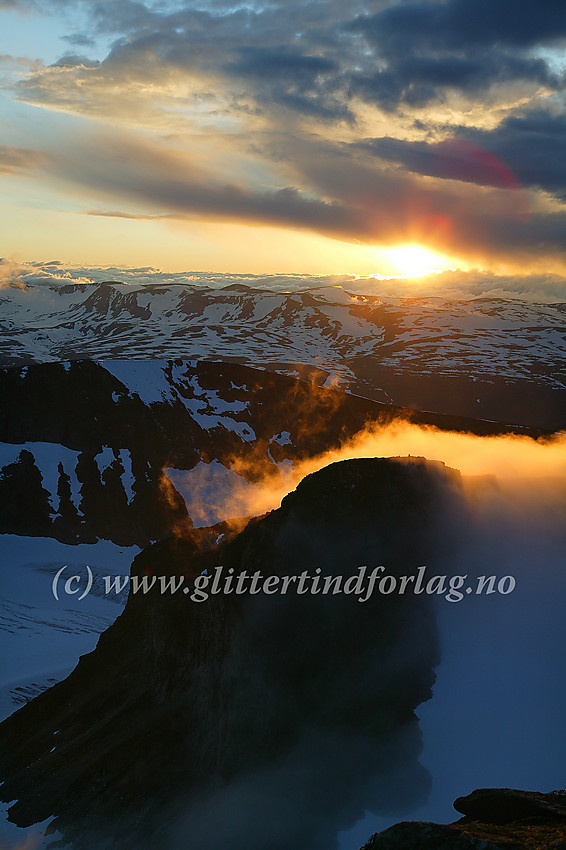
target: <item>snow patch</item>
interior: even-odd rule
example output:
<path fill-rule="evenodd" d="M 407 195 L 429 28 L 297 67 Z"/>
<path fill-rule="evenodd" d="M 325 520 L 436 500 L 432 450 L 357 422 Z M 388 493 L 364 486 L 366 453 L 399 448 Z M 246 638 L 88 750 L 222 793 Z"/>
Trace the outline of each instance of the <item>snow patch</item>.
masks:
<path fill-rule="evenodd" d="M 113 623 L 123 610 L 123 603 L 115 598 L 111 601 L 91 594 L 79 603 L 77 596 L 60 597 L 60 603 L 54 599 L 51 586 L 55 570 L 67 564 L 74 574 L 84 574 L 86 564 L 90 566 L 95 576 L 110 575 L 128 575 L 131 562 L 140 549 L 136 546 L 124 547 L 103 540 L 95 544 L 65 545 L 53 539 L 0 534 L 0 568 L 2 575 L 0 598 L 0 654 L 3 660 L 0 677 L 0 720 L 8 716 L 42 691 L 62 680 L 75 668 L 80 656 L 94 650 L 101 633 Z M 7 811 L 11 803 L 0 804 L 0 845 L 8 847 L 33 847 L 37 850 L 53 846 L 52 842 L 61 837 L 58 832 L 44 838 L 45 829 L 52 817 L 28 829 L 21 829 L 7 821 Z"/>
<path fill-rule="evenodd" d="M 221 397 L 218 390 L 202 388 L 196 375 L 187 375 L 185 366 L 175 364 L 172 369 L 172 377 L 179 400 L 197 424 L 205 430 L 217 428 L 224 428 L 237 434 L 244 441 L 252 441 L 256 439 L 256 434 L 249 424 L 235 419 L 227 414 L 235 414 L 242 413 L 248 410 L 248 401 L 236 399 L 229 401 Z"/>
<path fill-rule="evenodd" d="M 79 602 L 78 595 L 60 595 L 59 603 L 53 596 L 52 581 L 57 570 L 66 565 L 64 576 L 79 575 L 86 584 L 87 565 L 91 568 L 97 586 L 102 587 L 101 577 L 105 575 L 128 575 L 131 562 L 141 549 L 136 546 L 124 547 L 105 541 L 89 544 L 70 545 L 48 538 L 3 534 L 0 538 L 0 559 L 2 578 L 0 598 L 0 650 L 3 660 L 0 682 L 0 711 L 4 717 L 17 707 L 5 688 L 11 692 L 17 683 L 26 680 L 40 683 L 55 675 L 52 671 L 62 671 L 61 679 L 75 666 L 80 655 L 93 650 L 100 634 L 116 619 L 122 609 L 121 600 L 105 598 L 101 592 L 92 592 Z"/>
<path fill-rule="evenodd" d="M 292 442 L 290 432 L 286 431 L 283 431 L 278 434 L 272 437 L 270 442 L 275 442 L 281 446 L 288 445 L 292 445 Z"/>
<path fill-rule="evenodd" d="M 129 390 L 130 394 L 136 394 L 146 405 L 158 402 L 174 402 L 176 397 L 165 373 L 168 364 L 166 360 L 104 360 L 99 363 L 104 369 L 115 377 Z"/>
<path fill-rule="evenodd" d="M 101 452 L 100 452 L 95 456 L 95 460 L 97 464 L 101 477 L 106 469 L 108 469 L 114 461 L 117 458 L 113 449 L 108 447 L 103 447 Z"/>
<path fill-rule="evenodd" d="M 127 497 L 128 504 L 131 503 L 135 495 L 133 487 L 135 480 L 132 467 L 132 460 L 130 451 L 126 449 L 119 449 L 119 457 L 124 471 L 121 476 L 121 480 Z"/>

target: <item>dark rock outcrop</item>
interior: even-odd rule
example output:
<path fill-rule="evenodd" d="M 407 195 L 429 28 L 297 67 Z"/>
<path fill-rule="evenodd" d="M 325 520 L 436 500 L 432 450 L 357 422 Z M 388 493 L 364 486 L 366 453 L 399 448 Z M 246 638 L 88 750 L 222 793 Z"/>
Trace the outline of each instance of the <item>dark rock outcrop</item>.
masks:
<path fill-rule="evenodd" d="M 1 797 L 15 802 L 8 811 L 11 820 L 23 827 L 55 815 L 54 824 L 76 849 L 181 847 L 196 850 L 330 850 L 338 830 L 347 828 L 367 810 L 378 812 L 407 809 L 425 799 L 430 779 L 418 762 L 421 744 L 415 708 L 430 697 L 439 650 L 431 598 L 425 595 L 373 595 L 366 603 L 346 594 L 218 594 L 199 604 L 183 593 L 163 594 L 155 587 L 146 594 L 131 594 L 124 612 L 67 679 L 36 698 L 2 723 Z M 304 479 L 276 511 L 249 523 L 238 535 L 225 528 L 189 531 L 144 550 L 133 562 L 131 575 L 153 577 L 184 576 L 187 582 L 221 564 L 226 572 L 280 576 L 292 575 L 355 576 L 360 565 L 385 565 L 390 576 L 406 575 L 428 560 L 446 534 L 435 524 L 445 500 L 458 501 L 458 476 L 440 467 L 376 459 L 336 463 Z"/>
<path fill-rule="evenodd" d="M 411 822 L 400 823 L 372 837 L 362 850 L 449 850 L 566 850 L 566 790 L 544 793 L 507 789 L 480 789 L 455 801 L 454 808 L 466 816 L 453 824 L 442 825 L 433 823 Z"/>
<path fill-rule="evenodd" d="M 530 817 L 566 819 L 566 792 L 557 792 L 549 794 L 502 788 L 504 789 L 479 789 L 464 797 L 457 798 L 454 804 L 455 809 L 470 819 L 493 824 L 505 824 Z"/>

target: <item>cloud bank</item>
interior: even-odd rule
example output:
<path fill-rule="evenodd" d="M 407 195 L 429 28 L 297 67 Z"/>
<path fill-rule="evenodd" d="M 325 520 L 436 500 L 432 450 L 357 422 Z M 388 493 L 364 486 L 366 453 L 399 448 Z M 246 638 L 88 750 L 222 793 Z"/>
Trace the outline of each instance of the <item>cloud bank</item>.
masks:
<path fill-rule="evenodd" d="M 184 3 L 116 0 L 79 6 L 78 0 L 44 0 L 35 4 L 10 3 L 63 22 L 63 9 L 74 25 L 80 7 L 84 27 L 61 30 L 61 55 L 56 62 L 23 69 L 9 87 L 15 102 L 43 108 L 52 131 L 35 147 L 26 139 L 1 154 L 7 170 L 34 169 L 46 183 L 73 198 L 82 197 L 89 212 L 138 219 L 202 220 L 306 231 L 344 242 L 375 246 L 417 241 L 473 265 L 566 269 L 566 189 L 563 151 L 566 129 L 564 113 L 566 15 L 562 2 L 500 1 L 496 7 L 467 0 L 317 2 Z"/>

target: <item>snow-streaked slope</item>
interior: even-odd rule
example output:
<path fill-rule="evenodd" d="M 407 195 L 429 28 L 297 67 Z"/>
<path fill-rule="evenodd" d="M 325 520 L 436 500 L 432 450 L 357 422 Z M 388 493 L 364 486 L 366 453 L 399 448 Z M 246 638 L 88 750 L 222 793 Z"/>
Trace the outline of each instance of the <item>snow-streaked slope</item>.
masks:
<path fill-rule="evenodd" d="M 239 362 L 290 371 L 299 362 L 328 370 L 347 383 L 360 382 L 358 362 L 377 361 L 381 367 L 427 374 L 493 376 L 509 379 L 529 378 L 553 387 L 559 386 L 560 364 L 565 356 L 565 305 L 489 298 L 456 299 L 433 297 L 404 298 L 357 293 L 335 286 L 289 291 L 266 291 L 235 283 L 221 289 L 200 284 L 144 285 L 109 283 L 28 285 L 24 288 L 4 287 L 0 304 L 2 338 L 0 359 L 5 365 L 89 357 L 101 359 L 238 358 Z M 145 374 L 136 377 L 138 390 L 143 398 Z"/>
<path fill-rule="evenodd" d="M 248 410 L 248 402 L 244 400 L 228 400 L 220 395 L 219 391 L 201 386 L 196 375 L 189 373 L 189 369 L 195 365 L 195 361 L 186 361 L 172 364 L 165 360 L 105 360 L 100 363 L 106 370 L 120 381 L 128 390 L 130 394 L 137 395 L 144 404 L 149 405 L 159 402 L 171 404 L 179 400 L 194 421 L 205 431 L 216 428 L 224 428 L 237 434 L 242 440 L 251 441 L 257 439 L 251 424 L 234 419 L 233 414 L 240 414 Z M 246 390 L 245 386 L 232 388 Z"/>
<path fill-rule="evenodd" d="M 99 635 L 120 615 L 125 598 L 105 598 L 101 576 L 109 575 L 128 575 L 131 562 L 140 549 L 136 546 L 119 547 L 107 541 L 100 541 L 96 544 L 66 545 L 52 539 L 4 534 L 0 536 L 0 649 L 3 660 L 0 682 L 0 715 L 5 717 L 46 686 L 65 677 L 76 664 L 79 656 L 95 648 Z M 67 595 L 61 591 L 59 602 L 54 598 L 52 584 L 54 576 L 65 565 L 64 579 L 78 574 L 81 578 L 81 593 L 88 577 L 87 564 L 92 571 L 95 580 L 92 591 L 80 602 L 77 594 Z"/>
<path fill-rule="evenodd" d="M 40 442 L 35 441 L 17 444 L 13 443 L 0 443 L 0 478 L 7 466 L 18 462 L 22 451 L 28 452 L 33 456 L 35 465 L 41 474 L 43 488 L 47 491 L 52 515 L 57 515 L 60 510 L 61 501 L 58 491 L 60 479 L 60 466 L 69 479 L 70 489 L 70 499 L 79 516 L 83 515 L 81 509 L 81 492 L 82 484 L 77 475 L 77 467 L 80 451 L 72 450 L 58 443 Z M 122 470 L 121 481 L 126 495 L 127 503 L 131 503 L 134 496 L 133 486 L 135 482 L 132 470 L 131 452 L 127 449 L 115 449 L 105 446 L 94 457 L 101 477 L 111 464 L 118 463 Z"/>
<path fill-rule="evenodd" d="M 384 407 L 277 374 L 239 365 L 200 361 L 124 360 L 116 361 L 71 361 L 0 370 L 0 392 L 7 402 L 0 414 L 0 530 L 8 533 L 50 535 L 65 543 L 88 542 L 105 538 L 124 545 L 132 543 L 143 545 L 166 536 L 183 520 L 189 521 L 184 503 L 162 475 L 163 468 L 190 470 L 204 460 L 206 466 L 216 459 L 228 469 L 238 458 L 254 477 L 258 466 L 276 471 L 278 463 L 334 446 L 348 434 L 358 433 L 369 419 L 381 416 Z"/>
<path fill-rule="evenodd" d="M 146 404 L 151 404 L 157 402 L 170 402 L 175 400 L 175 396 L 169 383 L 166 378 L 165 372 L 168 364 L 166 360 L 147 360 L 143 361 L 129 360 L 106 360 L 100 364 L 127 388 L 129 392 L 135 394 Z"/>

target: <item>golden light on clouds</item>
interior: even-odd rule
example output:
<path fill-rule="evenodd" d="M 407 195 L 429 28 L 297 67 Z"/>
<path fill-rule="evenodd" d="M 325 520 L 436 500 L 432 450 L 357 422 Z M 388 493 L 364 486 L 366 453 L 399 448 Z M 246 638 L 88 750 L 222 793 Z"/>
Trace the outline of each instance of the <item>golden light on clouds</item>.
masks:
<path fill-rule="evenodd" d="M 555 32 L 537 6 L 516 23 L 524 34 L 517 41 L 505 25 L 496 39 L 491 24 L 468 38 L 457 0 L 422 0 L 418 27 L 402 0 L 392 0 L 384 6 L 290 1 L 282 4 L 181 3 L 137 3 L 132 17 L 128 0 L 96 5 L 67 0 L 64 12 L 53 2 L 0 2 L 2 23 L 3 125 L 8 132 L 0 148 L 2 199 L 13 204 L 20 224 L 18 231 L 7 215 L 10 239 L 6 252 L 43 260 L 55 251 L 64 262 L 140 264 L 151 248 L 152 265 L 236 271 L 233 262 L 254 271 L 423 277 L 453 267 L 519 273 L 566 273 L 563 90 L 564 63 Z M 81 212 L 120 213 L 104 224 Z M 62 210 L 67 216 L 70 232 L 59 235 Z M 78 258 L 78 243 L 89 254 Z M 57 237 L 53 245 L 43 225 Z M 447 33 L 436 25 L 440 14 Z M 16 5 L 28 10 L 16 17 Z"/>
<path fill-rule="evenodd" d="M 407 421 L 398 420 L 386 425 L 372 423 L 340 448 L 331 450 L 262 477 L 259 466 L 238 457 L 232 458 L 231 473 L 224 475 L 215 496 L 215 505 L 223 517 L 256 516 L 279 507 L 283 498 L 297 486 L 303 478 L 335 462 L 360 458 L 395 457 L 412 457 L 438 461 L 470 478 L 468 483 L 473 489 L 476 476 L 492 478 L 490 486 L 494 494 L 503 489 L 515 499 L 522 494 L 549 491 L 564 492 L 564 476 L 566 472 L 566 432 L 561 432 L 543 441 L 520 435 L 478 436 L 466 432 L 443 431 L 435 427 L 413 424 Z M 201 471 L 202 479 L 191 471 L 176 474 L 175 485 L 190 496 L 190 515 L 199 517 L 204 507 L 202 486 L 208 484 L 212 468 L 205 468 Z M 254 469 L 254 481 L 251 485 L 246 478 Z"/>

